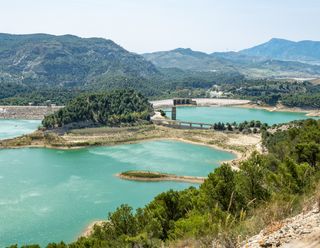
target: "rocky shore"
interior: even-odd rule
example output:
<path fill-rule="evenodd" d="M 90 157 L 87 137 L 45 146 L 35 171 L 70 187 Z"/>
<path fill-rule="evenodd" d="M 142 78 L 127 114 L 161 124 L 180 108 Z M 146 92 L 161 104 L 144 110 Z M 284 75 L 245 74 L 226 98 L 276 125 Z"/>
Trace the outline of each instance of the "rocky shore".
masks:
<path fill-rule="evenodd" d="M 320 208 L 319 204 L 315 204 L 311 209 L 306 209 L 300 214 L 291 218 L 286 219 L 282 221 L 271 225 L 263 230 L 257 235 L 249 239 L 243 247 L 244 248 L 250 247 L 251 248 L 272 247 L 295 248 L 313 248 L 320 247 Z"/>
<path fill-rule="evenodd" d="M 0 119 L 15 119 L 36 120 L 42 120 L 46 115 L 51 114 L 63 107 L 61 106 L 10 106 L 0 106 Z"/>

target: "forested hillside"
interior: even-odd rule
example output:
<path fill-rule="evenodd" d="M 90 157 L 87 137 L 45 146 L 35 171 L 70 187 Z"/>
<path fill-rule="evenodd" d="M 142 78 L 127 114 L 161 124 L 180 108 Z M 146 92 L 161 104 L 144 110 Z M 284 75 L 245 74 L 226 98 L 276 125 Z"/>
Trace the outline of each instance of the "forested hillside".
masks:
<path fill-rule="evenodd" d="M 124 76 L 142 77 L 143 78 L 157 75 L 158 71 L 152 63 L 148 62 L 140 56 L 127 51 L 112 41 L 100 38 L 92 38 L 86 39 L 70 35 L 58 36 L 44 34 L 24 35 L 18 35 L 0 34 L 0 83 L 5 82 L 17 82 L 32 85 L 64 86 L 83 85 L 91 82 L 97 80 L 97 77 Z"/>
<path fill-rule="evenodd" d="M 45 117 L 42 123 L 45 128 L 52 128 L 63 127 L 73 125 L 76 127 L 88 127 L 104 125 L 111 126 L 118 126 L 122 124 L 132 124 L 141 121 L 149 121 L 153 111 L 152 107 L 146 98 L 139 93 L 132 90 L 116 90 L 106 93 L 83 94 L 71 101 L 63 108 L 51 115 Z"/>
<path fill-rule="evenodd" d="M 178 68 L 183 70 L 204 71 L 229 72 L 233 72 L 237 71 L 230 62 L 221 58 L 217 58 L 203 52 L 194 51 L 188 48 L 188 49 L 179 48 L 174 50 L 168 51 L 150 53 L 142 54 L 145 58 L 153 63 L 158 67 L 163 68 Z"/>
<path fill-rule="evenodd" d="M 180 89 L 207 89 L 219 81 L 225 82 L 232 81 L 242 78 L 241 74 L 235 71 L 229 73 L 212 71 L 204 74 L 191 71 L 179 70 L 165 70 L 158 68 L 141 56 L 127 51 L 112 41 L 100 38 L 82 38 L 70 35 L 58 36 L 43 34 L 21 35 L 0 34 L 0 104 L 8 104 L 15 105 L 31 103 L 35 105 L 44 105 L 48 99 L 53 103 L 61 105 L 74 97 L 74 93 L 104 91 L 112 89 L 127 88 L 135 89 L 150 97 L 174 94 L 179 95 Z M 69 97 L 59 97 L 59 92 L 70 92 Z"/>
<path fill-rule="evenodd" d="M 104 92 L 114 89 L 126 88 L 138 91 L 152 99 L 180 97 L 206 97 L 209 90 L 215 85 L 220 85 L 225 92 L 232 93 L 232 97 L 248 98 L 254 100 L 259 100 L 269 104 L 276 104 L 279 100 L 287 106 L 310 107 L 316 108 L 320 106 L 318 94 L 320 88 L 316 86 L 297 86 L 274 78 L 299 77 L 318 77 L 320 73 L 320 66 L 297 62 L 270 59 L 263 56 L 254 56 L 246 51 L 208 54 L 187 49 L 176 49 L 171 51 L 150 53 L 142 56 L 129 52 L 117 45 L 113 41 L 99 38 L 91 38 L 87 39 L 69 35 L 57 36 L 43 34 L 25 35 L 18 35 L 0 34 L 0 105 L 44 105 L 49 104 L 64 105 L 79 94 L 85 93 Z"/>
<path fill-rule="evenodd" d="M 239 81 L 235 83 L 229 84 L 221 84 L 219 89 L 233 94 L 233 97 L 249 99 L 259 103 L 265 104 L 273 106 L 279 103 L 281 103 L 289 107 L 316 108 L 320 108 L 320 100 L 319 96 L 320 92 L 320 85 L 313 84 L 309 82 L 293 82 L 287 81 L 265 80 L 249 80 Z"/>

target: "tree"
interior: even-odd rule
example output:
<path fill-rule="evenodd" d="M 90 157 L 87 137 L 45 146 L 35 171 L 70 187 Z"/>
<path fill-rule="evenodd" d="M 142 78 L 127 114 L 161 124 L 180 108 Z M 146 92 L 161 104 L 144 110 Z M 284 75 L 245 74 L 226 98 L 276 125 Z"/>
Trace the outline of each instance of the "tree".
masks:
<path fill-rule="evenodd" d="M 129 205 L 124 204 L 117 208 L 117 209 L 114 213 L 110 214 L 109 213 L 109 218 L 111 225 L 112 225 L 116 235 L 131 235 L 129 236 L 136 235 L 137 222 L 132 212 L 132 207 L 127 206 Z"/>
<path fill-rule="evenodd" d="M 257 153 L 253 153 L 249 159 L 241 163 L 240 168 L 238 175 L 238 184 L 241 189 L 241 193 L 246 199 L 247 204 L 252 201 L 256 205 L 260 200 L 264 201 L 269 198 L 270 194 L 267 188 L 266 175 L 267 177 L 268 172 L 265 168 L 263 158 Z"/>
<path fill-rule="evenodd" d="M 315 167 L 320 159 L 320 146 L 313 141 L 312 142 L 306 143 L 300 143 L 296 145 L 295 150 L 295 151 L 297 155 L 297 161 L 300 163 L 306 162 L 310 164 L 311 166 Z"/>
<path fill-rule="evenodd" d="M 231 167 L 227 164 L 223 164 L 212 173 L 209 174 L 208 178 L 201 186 L 201 192 L 203 193 L 206 200 L 207 208 L 212 209 L 217 205 L 224 211 L 231 211 L 229 212 L 234 213 L 243 207 L 243 200 L 237 190 L 236 185 L 236 176 L 237 172 L 232 171 Z"/>

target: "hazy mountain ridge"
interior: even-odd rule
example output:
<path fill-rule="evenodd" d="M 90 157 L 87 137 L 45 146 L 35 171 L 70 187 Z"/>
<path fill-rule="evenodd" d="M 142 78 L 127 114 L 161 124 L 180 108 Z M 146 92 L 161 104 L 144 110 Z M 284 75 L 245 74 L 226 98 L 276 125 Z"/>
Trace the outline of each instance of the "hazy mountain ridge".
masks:
<path fill-rule="evenodd" d="M 274 38 L 269 41 L 260 45 L 240 51 L 239 53 L 250 56 L 261 57 L 269 59 L 285 60 L 292 61 L 311 63 L 320 63 L 320 41 L 313 41 L 307 40 L 296 42 L 288 40 L 282 39 Z"/>
<path fill-rule="evenodd" d="M 151 53 L 142 54 L 146 59 L 150 61 L 158 67 L 165 68 L 176 68 L 184 70 L 204 71 L 208 71 L 231 72 L 236 71 L 236 70 L 231 63 L 223 58 L 217 57 L 212 56 L 204 52 L 194 51 L 189 48 L 180 48 L 169 51 L 166 51 Z"/>
<path fill-rule="evenodd" d="M 182 90 L 199 89 L 208 89 L 214 84 L 223 82 L 228 83 L 242 80 L 246 77 L 251 78 L 293 78 L 320 77 L 320 66 L 296 61 L 287 61 L 267 58 L 263 56 L 258 56 L 256 50 L 262 48 L 256 47 L 238 52 L 217 52 L 210 54 L 183 48 L 167 51 L 151 53 L 140 55 L 130 52 L 110 40 L 99 38 L 82 38 L 71 35 L 56 36 L 45 34 L 16 35 L 6 34 L 0 34 L 0 99 L 28 95 L 28 99 L 34 98 L 31 94 L 40 90 L 45 90 L 44 94 L 54 89 L 61 92 L 68 88 L 73 92 L 76 88 L 79 92 L 86 91 L 107 90 L 117 88 L 132 88 L 139 91 L 148 96 L 157 96 L 177 91 L 183 94 Z M 284 42 L 290 45 L 292 42 Z"/>
<path fill-rule="evenodd" d="M 278 39 L 273 39 L 268 42 L 255 47 L 243 50 L 239 52 L 216 52 L 209 54 L 202 52 L 194 51 L 188 48 L 184 49 L 179 48 L 174 50 L 143 54 L 143 56 L 157 66 L 164 68 L 178 68 L 184 70 L 207 71 L 219 71 L 224 72 L 237 71 L 249 77 L 265 77 L 269 78 L 278 77 L 316 77 L 320 76 L 320 67 L 316 62 L 319 57 L 320 64 L 320 51 L 318 58 L 317 52 L 320 47 L 320 42 L 313 42 L 309 41 L 295 42 Z M 306 44 L 307 48 L 303 51 L 303 44 Z M 315 51 L 311 58 L 313 47 Z M 305 62 L 306 59 L 310 63 Z"/>
<path fill-rule="evenodd" d="M 110 40 L 99 38 L 82 38 L 71 35 L 56 36 L 45 34 L 15 35 L 7 34 L 0 34 L 0 99 L 15 97 L 21 97 L 12 101 L 17 102 L 25 104 L 25 98 L 32 102 L 35 97 L 32 93 L 43 91 L 39 101 L 49 96 L 52 100 L 52 94 L 48 91 L 61 93 L 67 89 L 73 91 L 101 91 L 119 88 L 129 88 L 137 90 L 148 96 L 152 96 L 170 93 L 177 90 L 196 87 L 203 88 L 210 88 L 214 83 L 238 80 L 244 77 L 235 70 L 229 73 L 213 71 L 200 71 L 163 69 L 146 60 L 143 56 L 130 52 Z M 198 56 L 203 56 L 199 52 Z"/>

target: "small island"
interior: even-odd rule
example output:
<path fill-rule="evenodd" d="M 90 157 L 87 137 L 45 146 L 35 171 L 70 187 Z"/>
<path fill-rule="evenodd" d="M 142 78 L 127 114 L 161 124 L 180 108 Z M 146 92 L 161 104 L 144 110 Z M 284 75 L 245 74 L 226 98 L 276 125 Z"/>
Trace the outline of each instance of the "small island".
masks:
<path fill-rule="evenodd" d="M 174 174 L 170 174 L 158 172 L 144 171 L 127 171 L 116 175 L 118 176 L 118 177 L 125 180 L 140 181 L 148 182 L 171 181 L 187 182 L 192 183 L 199 183 L 199 184 L 203 183 L 206 178 L 205 177 L 187 176 L 179 176 Z"/>

